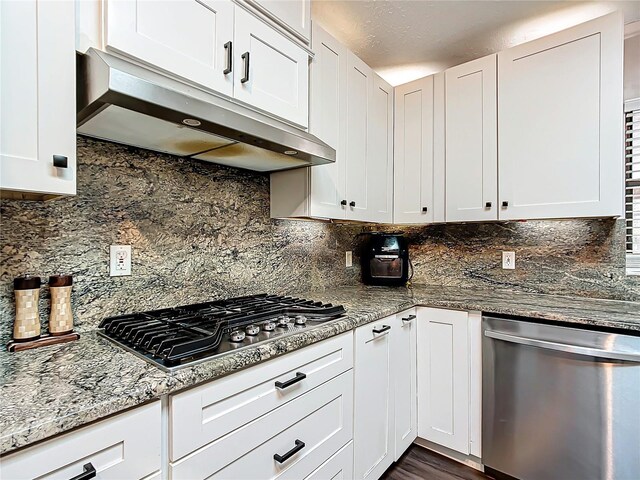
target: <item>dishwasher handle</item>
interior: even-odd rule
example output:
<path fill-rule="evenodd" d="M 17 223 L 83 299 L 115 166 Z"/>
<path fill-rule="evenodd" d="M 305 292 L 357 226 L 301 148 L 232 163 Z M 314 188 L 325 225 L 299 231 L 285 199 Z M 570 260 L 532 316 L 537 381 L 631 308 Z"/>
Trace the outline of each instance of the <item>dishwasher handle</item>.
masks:
<path fill-rule="evenodd" d="M 530 346 L 581 355 L 607 359 L 627 361 L 640 363 L 640 353 L 610 351 L 594 348 L 580 346 L 560 343 L 518 336 L 491 330 L 485 330 L 484 335 L 487 337 L 503 341 Z"/>

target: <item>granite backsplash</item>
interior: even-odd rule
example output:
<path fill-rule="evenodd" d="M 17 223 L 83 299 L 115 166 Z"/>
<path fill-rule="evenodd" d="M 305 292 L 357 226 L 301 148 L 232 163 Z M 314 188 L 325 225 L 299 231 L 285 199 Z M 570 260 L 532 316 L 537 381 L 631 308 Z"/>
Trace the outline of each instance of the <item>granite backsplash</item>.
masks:
<path fill-rule="evenodd" d="M 56 272 L 74 274 L 73 306 L 78 331 L 92 329 L 105 316 L 266 291 L 283 293 L 353 284 L 359 281 L 358 250 L 362 243 L 361 233 L 377 227 L 346 224 L 269 219 L 269 176 L 109 143 L 78 137 L 78 196 L 44 202 L 2 200 L 0 206 L 0 338 L 3 342 L 10 336 L 14 313 L 12 278 L 27 272 L 45 277 Z M 380 227 L 387 230 L 402 230 L 410 238 L 415 283 L 462 286 L 489 286 L 533 292 L 634 300 L 640 300 L 640 278 L 624 277 L 623 222 L 619 220 L 574 220 L 444 225 L 421 227 Z M 109 277 L 108 260 L 110 244 L 132 244 L 132 277 Z M 501 270 L 501 250 L 515 250 L 517 270 Z M 344 250 L 355 249 L 354 268 L 344 268 Z M 44 292 L 40 309 L 44 323 L 48 313 L 48 299 Z"/>
<path fill-rule="evenodd" d="M 74 274 L 73 305 L 76 325 L 79 331 L 93 328 L 106 316 L 205 301 L 217 298 L 264 292 L 285 293 L 355 283 L 359 274 L 358 268 L 344 269 L 344 251 L 350 248 L 361 227 L 314 222 L 271 220 L 269 216 L 269 179 L 266 175 L 78 137 L 77 196 L 45 202 L 2 200 L 0 207 L 0 337 L 3 341 L 10 337 L 14 314 L 13 277 L 27 272 L 43 276 L 61 272 Z M 109 247 L 112 243 L 132 245 L 132 277 L 109 277 Z M 44 325 L 48 313 L 48 300 L 44 288 L 40 311 Z"/>

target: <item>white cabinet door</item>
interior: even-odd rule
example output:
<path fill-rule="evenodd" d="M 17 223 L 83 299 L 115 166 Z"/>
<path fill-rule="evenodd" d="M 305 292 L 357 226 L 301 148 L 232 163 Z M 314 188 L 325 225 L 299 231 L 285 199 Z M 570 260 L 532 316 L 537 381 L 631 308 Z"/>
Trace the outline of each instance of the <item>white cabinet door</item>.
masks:
<path fill-rule="evenodd" d="M 287 30 L 307 43 L 311 38 L 311 4 L 310 0 L 245 0 L 250 4 L 254 5 L 267 16 L 273 18 Z"/>
<path fill-rule="evenodd" d="M 235 11 L 234 52 L 234 98 L 281 118 L 303 127 L 308 127 L 309 56 L 303 49 L 239 6 Z"/>
<path fill-rule="evenodd" d="M 0 187 L 1 191 L 30 192 L 43 196 L 76 193 L 76 167 L 75 54 L 74 41 L 75 15 L 74 2 L 60 1 L 25 0 L 12 2 L 0 2 L 0 85 Z"/>
<path fill-rule="evenodd" d="M 347 49 L 314 22 L 313 27 L 313 48 L 315 55 L 310 67 L 311 80 L 310 89 L 310 132 L 336 150 L 336 163 L 311 167 L 310 207 L 312 216 L 324 218 L 344 219 L 347 211 L 345 186 L 346 166 L 346 97 Z"/>
<path fill-rule="evenodd" d="M 394 315 L 378 322 L 362 326 L 355 330 L 355 397 L 354 420 L 354 479 L 378 479 L 391 464 L 394 459 L 393 432 L 393 382 L 391 370 L 392 335 Z"/>
<path fill-rule="evenodd" d="M 413 442 L 417 436 L 417 375 L 416 371 L 417 365 L 417 323 L 416 312 L 415 308 L 396 315 L 392 323 L 393 332 L 392 337 L 392 375 L 394 382 L 394 439 L 395 451 L 394 460 L 398 460 L 401 456 Z"/>
<path fill-rule="evenodd" d="M 516 219 L 609 216 L 623 215 L 622 117 L 623 29 L 622 15 L 618 12 L 498 53 L 499 143 L 500 219 Z"/>
<path fill-rule="evenodd" d="M 497 191 L 497 117 L 496 82 L 496 55 L 490 55 L 446 70 L 446 222 L 494 220 L 498 219 Z"/>
<path fill-rule="evenodd" d="M 367 177 L 371 174 L 368 171 L 368 164 L 369 130 L 368 125 L 373 85 L 373 71 L 351 52 L 347 54 L 347 81 L 346 144 L 346 186 L 348 207 L 347 218 L 351 220 L 369 221 L 370 211 Z"/>
<path fill-rule="evenodd" d="M 466 455 L 470 453 L 469 421 L 470 417 L 470 396 L 469 351 L 468 328 L 469 316 L 467 312 L 427 308 L 418 308 L 417 366 L 418 390 L 418 436 Z"/>
<path fill-rule="evenodd" d="M 394 153 L 394 223 L 407 223 L 412 224 L 429 223 L 433 222 L 433 197 L 434 115 L 434 76 L 429 76 L 395 88 L 395 130 Z"/>
<path fill-rule="evenodd" d="M 369 118 L 367 124 L 369 131 L 368 135 L 366 177 L 366 201 L 369 212 L 366 216 L 365 220 L 378 223 L 392 223 L 393 215 L 393 88 L 380 77 L 374 73 L 373 80 L 373 86 L 369 103 Z"/>
<path fill-rule="evenodd" d="M 89 478 L 95 478 L 99 480 L 140 479 L 159 471 L 161 466 L 161 409 L 160 402 L 156 401 L 62 435 L 3 457 L 1 469 L 2 478 L 16 480 L 36 478 L 50 480 L 75 478 L 83 473 Z M 97 472 L 92 477 L 88 476 L 92 468 Z"/>
<path fill-rule="evenodd" d="M 229 56 L 233 48 L 234 6 L 230 0 L 169 0 L 165 1 L 143 0 L 109 0 L 106 4 L 106 48 L 119 52 L 198 84 L 229 96 L 233 95 L 233 79 L 241 65 L 230 65 Z"/>

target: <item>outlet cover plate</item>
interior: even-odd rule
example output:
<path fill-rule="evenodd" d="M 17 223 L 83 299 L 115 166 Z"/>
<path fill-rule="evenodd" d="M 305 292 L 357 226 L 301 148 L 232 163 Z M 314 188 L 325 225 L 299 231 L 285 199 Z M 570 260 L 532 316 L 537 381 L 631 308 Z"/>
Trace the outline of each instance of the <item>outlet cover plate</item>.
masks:
<path fill-rule="evenodd" d="M 127 276 L 131 275 L 131 245 L 110 245 L 110 276 Z"/>
<path fill-rule="evenodd" d="M 515 252 L 509 251 L 503 251 L 502 254 L 502 269 L 515 269 Z"/>
<path fill-rule="evenodd" d="M 345 266 L 348 267 L 352 267 L 353 265 L 353 258 L 352 251 L 346 251 L 345 254 Z"/>

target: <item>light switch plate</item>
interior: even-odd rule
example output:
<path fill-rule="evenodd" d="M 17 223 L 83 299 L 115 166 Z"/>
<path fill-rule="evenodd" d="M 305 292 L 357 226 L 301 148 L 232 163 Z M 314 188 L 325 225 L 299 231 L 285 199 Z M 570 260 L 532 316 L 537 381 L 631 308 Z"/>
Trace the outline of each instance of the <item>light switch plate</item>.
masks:
<path fill-rule="evenodd" d="M 353 265 L 353 258 L 352 251 L 346 251 L 345 254 L 345 266 L 348 267 L 352 267 Z"/>
<path fill-rule="evenodd" d="M 515 252 L 507 251 L 503 251 L 502 254 L 502 268 L 505 269 L 515 269 Z"/>
<path fill-rule="evenodd" d="M 110 245 L 110 276 L 126 276 L 131 275 L 131 245 Z"/>

